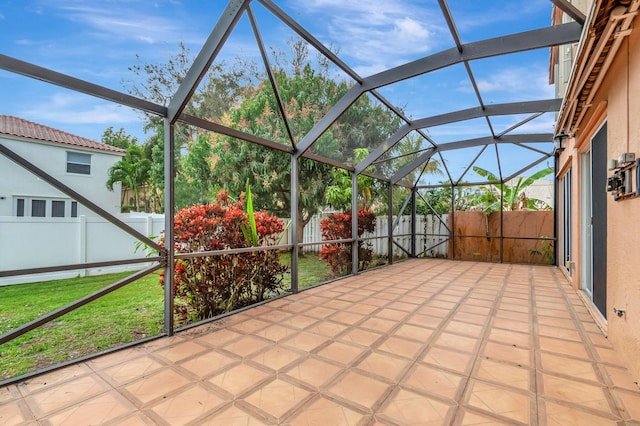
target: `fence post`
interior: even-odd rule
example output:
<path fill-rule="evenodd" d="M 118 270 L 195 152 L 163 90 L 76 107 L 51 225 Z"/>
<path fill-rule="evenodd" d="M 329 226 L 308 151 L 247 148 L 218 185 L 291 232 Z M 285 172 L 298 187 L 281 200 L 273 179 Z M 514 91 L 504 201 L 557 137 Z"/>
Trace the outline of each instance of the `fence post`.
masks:
<path fill-rule="evenodd" d="M 78 243 L 79 251 L 79 257 L 78 262 L 82 264 L 86 263 L 87 261 L 87 219 L 85 215 L 79 215 L 78 225 L 79 227 L 78 231 L 79 245 Z M 83 277 L 87 276 L 87 269 L 82 269 L 79 275 Z"/>
<path fill-rule="evenodd" d="M 414 258 L 416 257 L 416 191 L 415 187 L 412 189 L 411 198 L 412 196 L 411 205 L 411 257 Z"/>

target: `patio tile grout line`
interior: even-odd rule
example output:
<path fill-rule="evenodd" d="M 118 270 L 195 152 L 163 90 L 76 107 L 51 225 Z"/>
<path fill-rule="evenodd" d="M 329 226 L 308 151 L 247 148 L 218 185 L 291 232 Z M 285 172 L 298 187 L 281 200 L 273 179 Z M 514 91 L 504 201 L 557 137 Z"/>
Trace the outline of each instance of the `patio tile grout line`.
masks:
<path fill-rule="evenodd" d="M 463 402 L 470 382 L 473 380 L 484 382 L 479 378 L 473 378 L 474 374 L 483 351 L 489 341 L 489 336 L 493 328 L 493 323 L 496 317 L 497 312 L 509 282 L 509 278 L 513 271 L 513 265 L 509 264 L 502 264 L 507 267 L 507 271 L 505 275 L 501 286 L 495 298 L 490 311 L 488 321 L 485 326 L 476 355 L 474 358 L 470 371 L 458 404 L 458 412 L 455 414 L 459 421 L 463 421 L 459 414 L 460 409 L 465 409 L 470 408 L 473 412 L 475 408 L 484 415 L 488 415 L 502 421 L 513 422 L 516 420 L 504 417 L 497 413 L 490 413 L 472 406 L 470 407 L 463 406 Z M 531 415 L 531 407 L 528 414 Z"/>

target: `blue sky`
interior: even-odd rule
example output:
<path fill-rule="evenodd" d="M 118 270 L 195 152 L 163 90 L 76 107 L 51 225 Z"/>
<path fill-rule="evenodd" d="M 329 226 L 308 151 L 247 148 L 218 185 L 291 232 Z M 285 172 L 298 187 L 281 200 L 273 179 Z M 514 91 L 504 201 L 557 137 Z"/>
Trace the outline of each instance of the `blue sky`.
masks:
<path fill-rule="evenodd" d="M 226 0 L 199 1 L 195 0 L 0 0 L 0 53 L 117 90 L 126 92 L 123 82 L 134 77 L 127 67 L 140 63 L 162 63 L 177 51 L 177 42 L 182 41 L 194 53 L 198 51 L 226 6 Z M 277 4 L 321 41 L 339 52 L 340 57 L 363 77 L 451 47 L 453 43 L 436 1 L 382 0 L 374 2 L 352 2 L 341 0 L 275 0 Z M 124 107 L 0 70 L 0 114 L 14 115 L 86 137 L 99 140 L 106 127 L 122 128 L 143 141 L 147 136 L 142 132 L 140 114 Z M 548 85 L 548 49 L 471 62 L 471 66 L 486 104 L 553 97 L 553 87 Z M 463 43 L 548 26 L 551 18 L 550 0 L 512 1 L 449 0 Z M 410 117 L 418 118 L 475 106 L 477 101 L 462 64 L 380 89 L 380 93 L 405 110 Z M 293 32 L 268 13 L 257 1 L 253 6 L 266 43 L 284 50 Z M 444 142 L 488 135 L 486 120 L 430 128 L 429 133 L 436 140 Z M 221 59 L 231 60 L 234 56 L 257 57 L 254 38 L 248 30 L 248 19 L 244 18 L 221 52 Z M 547 114 L 522 127 L 525 132 L 553 132 L 553 114 Z M 452 169 L 462 170 L 473 152 L 467 152 L 464 156 L 447 154 Z M 507 116 L 494 121 L 496 133 L 526 117 Z M 512 166 L 503 166 L 517 171 L 522 148 L 517 147 L 511 155 L 505 147 L 504 152 L 514 158 Z M 487 157 L 486 164 L 495 163 L 495 152 Z"/>

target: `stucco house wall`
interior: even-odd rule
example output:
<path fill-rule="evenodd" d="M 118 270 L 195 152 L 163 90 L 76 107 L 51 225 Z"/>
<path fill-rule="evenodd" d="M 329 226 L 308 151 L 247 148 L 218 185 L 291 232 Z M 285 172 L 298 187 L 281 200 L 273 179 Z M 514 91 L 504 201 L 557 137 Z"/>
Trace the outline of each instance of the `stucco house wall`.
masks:
<path fill-rule="evenodd" d="M 113 191 L 108 190 L 105 185 L 108 178 L 108 170 L 124 156 L 124 150 L 106 145 L 14 117 L 0 116 L 0 144 L 16 153 L 114 215 L 120 214 L 120 183 L 116 184 Z M 5 156 L 0 154 L 0 216 L 17 216 L 17 199 L 25 199 L 26 209 L 25 216 L 29 216 L 30 209 L 29 202 L 33 199 L 47 199 L 47 217 L 51 217 L 51 200 L 66 200 L 65 218 L 70 216 L 70 198 Z M 89 155 L 90 161 L 90 174 L 67 173 L 67 152 Z M 93 212 L 78 203 L 77 208 L 77 215 L 96 216 Z"/>
<path fill-rule="evenodd" d="M 590 141 L 603 123 L 607 122 L 607 160 L 618 158 L 620 154 L 630 152 L 640 157 L 640 49 L 640 20 L 636 15 L 631 29 L 624 38 L 609 67 L 603 75 L 601 84 L 593 89 L 595 94 L 585 114 L 569 131 L 572 137 L 567 141 L 567 148 L 560 154 L 558 178 L 562 178 L 570 168 L 572 175 L 572 238 L 571 244 L 574 266 L 567 269 L 560 265 L 576 290 L 580 293 L 583 270 L 584 246 L 587 238 L 580 225 L 581 213 L 586 199 L 580 182 L 587 177 L 580 156 L 589 151 Z M 592 305 L 594 316 L 600 323 L 619 356 L 625 361 L 635 379 L 640 381 L 640 290 L 640 275 L 637 270 L 640 259 L 640 196 L 617 201 L 608 193 L 607 198 L 607 257 L 607 286 L 606 321 Z M 626 311 L 621 317 L 613 313 L 614 308 Z M 559 246 L 563 245 L 563 229 L 559 231 Z M 606 188 L 594 188 L 598 191 L 606 191 Z M 588 307 L 591 301 L 585 297 Z"/>

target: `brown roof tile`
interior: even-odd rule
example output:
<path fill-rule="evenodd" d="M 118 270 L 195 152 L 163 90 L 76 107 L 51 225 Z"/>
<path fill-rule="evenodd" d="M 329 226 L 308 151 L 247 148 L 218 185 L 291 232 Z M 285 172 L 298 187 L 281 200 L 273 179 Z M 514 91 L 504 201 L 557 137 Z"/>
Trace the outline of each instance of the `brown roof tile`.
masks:
<path fill-rule="evenodd" d="M 4 134 L 13 136 L 58 143 L 80 147 L 118 153 L 125 153 L 125 150 L 89 139 L 75 135 L 56 129 L 33 122 L 12 116 L 4 115 L 0 115 L 0 134 Z"/>

